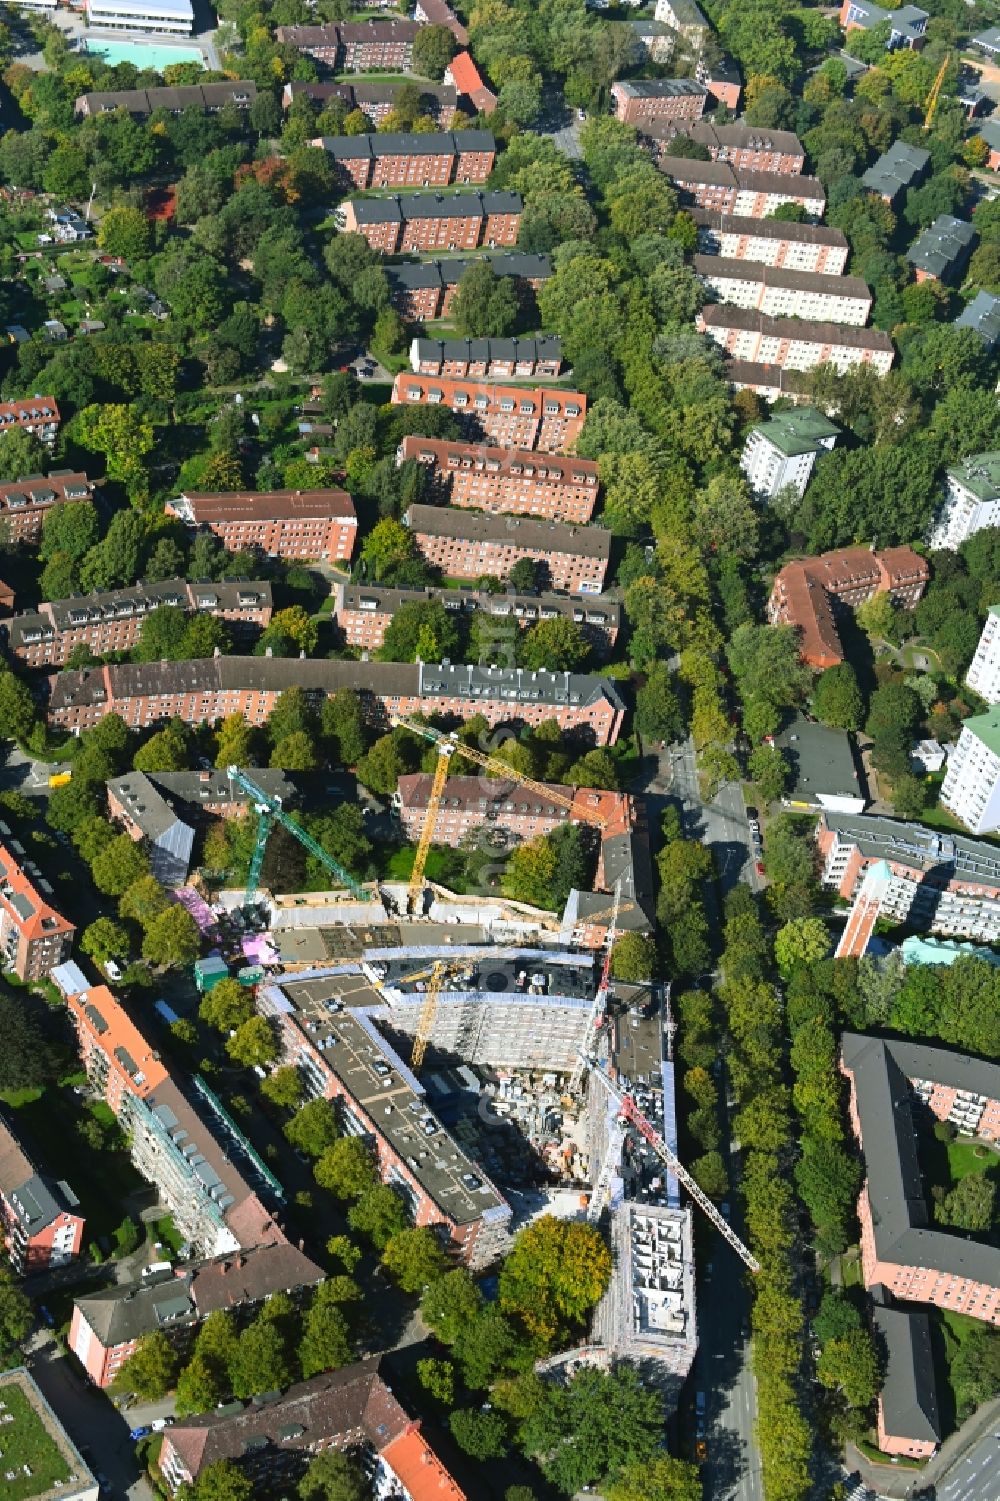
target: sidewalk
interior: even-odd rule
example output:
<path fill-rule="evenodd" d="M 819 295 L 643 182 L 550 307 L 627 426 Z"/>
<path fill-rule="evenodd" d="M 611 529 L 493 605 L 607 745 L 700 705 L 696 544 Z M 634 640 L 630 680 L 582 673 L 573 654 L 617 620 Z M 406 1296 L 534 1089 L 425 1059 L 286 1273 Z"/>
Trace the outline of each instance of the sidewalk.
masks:
<path fill-rule="evenodd" d="M 937 1454 L 928 1464 L 919 1469 L 871 1463 L 851 1442 L 847 1444 L 845 1461 L 849 1471 L 858 1470 L 866 1486 L 879 1495 L 901 1501 L 922 1492 L 929 1493 L 944 1480 L 951 1469 L 983 1435 L 1000 1428 L 1000 1396 L 985 1404 L 959 1429 L 945 1440 Z"/>

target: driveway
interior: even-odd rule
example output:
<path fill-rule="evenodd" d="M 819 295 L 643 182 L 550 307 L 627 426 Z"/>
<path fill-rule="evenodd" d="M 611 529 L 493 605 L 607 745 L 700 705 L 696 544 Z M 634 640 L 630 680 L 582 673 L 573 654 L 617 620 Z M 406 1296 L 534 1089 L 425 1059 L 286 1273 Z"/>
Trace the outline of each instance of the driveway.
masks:
<path fill-rule="evenodd" d="M 28 1368 L 55 1413 L 94 1472 L 106 1478 L 109 1486 L 101 1495 L 115 1501 L 155 1501 L 154 1493 L 137 1462 L 128 1424 L 104 1395 L 88 1384 L 70 1357 L 61 1353 L 60 1348 L 51 1337 L 27 1359 Z"/>

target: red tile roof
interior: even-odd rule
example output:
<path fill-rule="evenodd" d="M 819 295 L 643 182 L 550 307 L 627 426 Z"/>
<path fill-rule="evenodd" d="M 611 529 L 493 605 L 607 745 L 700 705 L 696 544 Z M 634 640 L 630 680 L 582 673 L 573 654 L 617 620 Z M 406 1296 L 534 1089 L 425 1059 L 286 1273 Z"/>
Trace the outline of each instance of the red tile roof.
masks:
<path fill-rule="evenodd" d="M 381 1458 L 392 1470 L 401 1482 L 412 1501 L 465 1501 L 465 1494 L 430 1448 L 417 1427 L 413 1425 L 389 1443 L 381 1452 Z"/>

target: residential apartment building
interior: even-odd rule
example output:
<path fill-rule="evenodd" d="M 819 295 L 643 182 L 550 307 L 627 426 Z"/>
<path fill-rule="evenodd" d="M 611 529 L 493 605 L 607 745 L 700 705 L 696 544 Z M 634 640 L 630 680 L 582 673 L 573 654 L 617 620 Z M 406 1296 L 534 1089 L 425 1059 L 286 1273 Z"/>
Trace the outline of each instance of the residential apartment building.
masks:
<path fill-rule="evenodd" d="M 445 197 L 431 194 L 417 194 L 393 198 L 348 200 L 337 211 L 344 232 L 362 234 L 373 249 L 383 254 L 445 250 L 471 250 L 479 247 L 514 246 L 517 242 L 523 205 L 522 197 L 516 193 L 490 191 Z"/>
<path fill-rule="evenodd" d="M 466 1501 L 466 1496 L 427 1443 L 416 1420 L 400 1405 L 379 1368 L 379 1357 L 368 1357 L 358 1364 L 309 1379 L 267 1403 L 254 1402 L 178 1422 L 166 1431 L 158 1462 L 161 1475 L 171 1495 L 194 1483 L 208 1466 L 228 1461 L 240 1468 L 260 1493 L 292 1493 L 313 1455 L 325 1449 L 343 1449 L 364 1456 L 376 1496 L 411 1501 Z"/>
<path fill-rule="evenodd" d="M 149 1042 L 105 986 L 90 987 L 75 964 L 63 966 L 53 977 L 65 996 L 82 1060 L 92 1086 L 112 1109 L 129 1141 L 130 1154 L 139 1173 L 156 1186 L 180 1233 L 199 1254 L 214 1257 L 265 1244 L 281 1244 L 285 1238 L 261 1196 L 276 1206 L 283 1200 L 281 1186 L 198 1075 L 193 1076 L 191 1097 L 180 1089 Z"/>
<path fill-rule="evenodd" d="M 634 39 L 634 49 L 640 58 L 659 64 L 666 64 L 676 51 L 677 35 L 669 26 L 654 19 L 633 16 L 628 18 L 628 25 Z"/>
<path fill-rule="evenodd" d="M 846 238 L 840 230 L 817 224 L 800 224 L 775 220 L 760 220 L 722 212 L 718 209 L 690 208 L 688 212 L 698 228 L 698 247 L 701 252 L 731 260 L 744 260 L 811 273 L 838 276 L 844 272 L 849 250 Z"/>
<path fill-rule="evenodd" d="M 704 86 L 692 79 L 619 80 L 612 85 L 611 94 L 615 114 L 621 122 L 638 127 L 651 120 L 670 120 L 694 122 L 700 119 L 706 107 L 708 93 Z"/>
<path fill-rule="evenodd" d="M 494 1262 L 508 1248 L 511 1209 L 477 1163 L 467 1156 L 429 1107 L 424 1088 L 363 1010 L 352 1010 L 327 997 L 321 979 L 317 985 L 268 986 L 258 993 L 258 1008 L 280 1028 L 284 1059 L 299 1069 L 311 1094 L 333 1100 L 344 1134 L 362 1138 L 373 1152 L 381 1178 L 402 1193 L 415 1225 L 433 1227 L 463 1263 L 479 1271 Z"/>
<path fill-rule="evenodd" d="M 940 804 L 975 834 L 986 834 L 1000 828 L 1000 708 L 994 706 L 988 712 L 965 720 L 957 744 L 951 749 L 940 794 Z"/>
<path fill-rule="evenodd" d="M 801 660 L 818 671 L 845 660 L 836 620 L 836 608 L 855 608 L 878 593 L 887 592 L 894 603 L 910 609 L 920 600 L 931 573 L 925 560 L 908 547 L 886 549 L 880 553 L 861 547 L 852 547 L 789 563 L 775 577 L 767 609 L 771 625 L 792 625 L 799 630 Z"/>
<path fill-rule="evenodd" d="M 489 576 L 506 579 L 515 564 L 524 559 L 548 566 L 548 588 L 573 594 L 601 594 L 610 560 L 612 533 L 601 528 L 572 526 L 511 516 L 497 516 L 431 505 L 412 505 L 403 517 L 422 556 L 433 566 L 439 567 L 446 577 L 474 579 Z"/>
<path fill-rule="evenodd" d="M 911 4 L 903 4 L 892 10 L 886 10 L 869 0 L 842 0 L 840 15 L 840 25 L 847 31 L 857 28 L 869 30 L 887 22 L 890 27 L 887 51 L 903 47 L 919 50 L 923 45 L 929 13 Z"/>
<path fill-rule="evenodd" d="M 0 970 L 14 974 L 22 981 L 43 980 L 70 952 L 76 927 L 55 909 L 50 900 L 54 893 L 50 884 L 35 864 L 24 856 L 23 848 L 14 841 L 5 825 L 0 825 L 0 832 L 7 842 L 0 844 Z"/>
<path fill-rule="evenodd" d="M 292 47 L 335 71 L 405 73 L 411 71 L 413 43 L 422 28 L 416 22 L 402 18 L 383 19 L 322 25 L 294 25 L 276 27 L 276 40 Z"/>
<path fill-rule="evenodd" d="M 446 25 L 452 33 L 460 47 L 468 47 L 469 34 L 446 0 L 417 0 L 414 10 L 414 19 L 425 25 Z"/>
<path fill-rule="evenodd" d="M 748 171 L 797 176 L 802 174 L 805 163 L 804 147 L 793 132 L 738 125 L 718 125 L 704 118 L 692 124 L 656 119 L 641 124 L 641 133 L 655 143 L 657 153 L 670 154 L 671 142 L 682 136 L 707 149 L 712 160 L 725 162 L 738 171 Z"/>
<path fill-rule="evenodd" d="M 822 363 L 831 363 L 839 372 L 863 364 L 870 364 L 880 376 L 891 368 L 895 354 L 891 338 L 881 330 L 794 318 L 771 317 L 759 311 L 718 304 L 704 306 L 698 317 L 698 330 L 708 334 L 732 359 L 796 370 L 809 370 Z"/>
<path fill-rule="evenodd" d="M 256 84 L 251 80 L 225 81 L 198 85 L 184 85 L 113 91 L 95 91 L 78 96 L 74 107 L 77 118 L 88 118 L 123 110 L 136 120 L 147 120 L 157 109 L 177 115 L 187 110 L 195 110 L 205 114 L 213 114 L 228 106 L 247 112 L 257 97 Z"/>
<path fill-rule="evenodd" d="M 338 582 L 334 588 L 333 622 L 344 635 L 346 643 L 371 653 L 382 646 L 387 628 L 397 611 L 407 604 L 438 599 L 448 611 L 485 614 L 495 623 L 498 642 L 509 631 L 512 643 L 519 633 L 540 620 L 563 618 L 577 623 L 598 656 L 608 656 L 621 627 L 621 605 L 604 599 L 580 601 L 554 594 L 520 595 L 509 592 L 493 594 L 471 588 L 404 590 Z"/>
<path fill-rule="evenodd" d="M 410 350 L 410 368 L 417 373 L 461 378 L 465 377 L 497 379 L 512 378 L 557 378 L 562 368 L 561 339 L 555 335 L 544 335 L 537 338 L 496 338 L 444 340 L 413 338 Z"/>
<path fill-rule="evenodd" d="M 985 165 L 988 170 L 993 171 L 1000 169 L 1000 121 L 986 120 L 975 133 L 975 137 L 983 141 L 988 151 L 988 155 Z"/>
<path fill-rule="evenodd" d="M 977 232 L 972 224 L 948 214 L 941 214 L 918 238 L 906 253 L 906 258 L 914 268 L 916 281 L 922 282 L 931 278 L 953 283 L 959 279 L 970 259 Z"/>
<path fill-rule="evenodd" d="M 880 895 L 880 912 L 889 920 L 917 932 L 994 944 L 1000 941 L 1000 859 L 995 845 L 885 818 L 824 813 L 817 824 L 817 843 L 820 851 L 823 882 L 847 902 L 854 902 L 872 868 L 885 863 L 888 868 Z"/>
<path fill-rule="evenodd" d="M 291 80 L 283 86 L 282 105 L 286 111 L 297 97 L 311 98 L 320 108 L 334 100 L 342 100 L 347 114 L 359 108 L 377 128 L 393 109 L 402 84 L 371 82 L 359 79 L 355 84 Z M 451 86 L 420 83 L 420 111 L 430 116 L 442 130 L 450 127 L 458 104 L 458 91 Z"/>
<path fill-rule="evenodd" d="M 316 138 L 312 144 L 325 150 L 332 159 L 340 179 L 359 189 L 391 187 L 403 188 L 436 187 L 456 183 L 484 183 L 493 169 L 497 143 L 490 132 L 476 130 L 461 130 L 456 132 L 433 132 L 385 133 Z"/>
<path fill-rule="evenodd" d="M 719 256 L 696 254 L 693 259 L 693 269 L 705 286 L 711 289 L 720 302 L 742 308 L 755 310 L 775 318 L 793 318 L 845 324 L 862 327 L 867 323 L 873 299 L 868 285 L 859 277 L 812 273 L 736 259 L 729 260 Z"/>
<path fill-rule="evenodd" d="M 965 540 L 984 528 L 1000 525 L 1000 452 L 989 452 L 967 457 L 958 465 L 947 470 L 945 495 L 928 540 L 928 545 L 935 550 L 957 550 Z"/>
<path fill-rule="evenodd" d="M 897 139 L 862 176 L 861 183 L 869 190 L 877 194 L 892 206 L 909 188 L 918 186 L 925 176 L 931 159 L 930 152 Z"/>
<path fill-rule="evenodd" d="M 79 501 L 91 498 L 94 486 L 85 474 L 66 470 L 56 470 L 47 476 L 37 475 L 22 476 L 17 481 L 0 484 L 0 519 L 11 545 L 24 544 L 37 544 L 40 540 L 44 516 L 52 507 L 64 501 Z"/>
<path fill-rule="evenodd" d="M 726 379 L 733 390 L 750 389 L 770 403 L 783 396 L 793 402 L 806 402 L 811 399 L 804 375 L 800 371 L 760 362 L 730 359 L 726 363 Z"/>
<path fill-rule="evenodd" d="M 739 464 L 756 494 L 772 499 L 787 488 L 793 487 L 801 498 L 804 493 L 819 453 L 832 450 L 841 431 L 820 412 L 811 407 L 799 407 L 777 413 L 768 420 L 754 425 L 747 435 Z"/>
<path fill-rule="evenodd" d="M 742 82 L 738 66 L 732 58 L 723 53 L 715 63 L 708 63 L 702 57 L 696 65 L 695 76 L 698 82 L 702 83 L 715 103 L 723 105 L 733 115 L 738 114 L 742 92 Z"/>
<path fill-rule="evenodd" d="M 18 1277 L 30 1276 L 66 1265 L 78 1256 L 81 1248 L 85 1221 L 79 1210 L 79 1201 L 69 1184 L 40 1170 L 18 1135 L 11 1118 L 0 1114 L 0 1233 L 13 1271 Z"/>
<path fill-rule="evenodd" d="M 58 666 L 65 662 L 77 647 L 83 646 L 96 655 L 130 650 L 140 639 L 144 619 L 157 608 L 168 607 L 215 615 L 229 623 L 237 635 L 254 635 L 269 623 L 272 613 L 271 585 L 266 581 L 226 581 L 192 584 L 181 578 L 41 603 L 37 611 L 19 614 L 0 625 L 0 638 L 11 655 L 29 667 Z"/>
<path fill-rule="evenodd" d="M 186 493 L 166 503 L 163 511 L 191 528 L 211 530 L 229 551 L 258 550 L 268 556 L 348 563 L 352 557 L 357 537 L 357 518 L 351 497 L 346 491 L 332 488 L 312 491 L 278 490 L 272 492 Z"/>
<path fill-rule="evenodd" d="M 61 672 L 49 681 L 48 723 L 76 733 L 97 723 L 109 712 L 118 712 L 131 727 L 145 727 L 176 715 L 190 722 L 215 722 L 233 713 L 242 714 L 252 726 L 264 725 L 282 691 L 297 686 L 317 700 L 346 688 L 358 693 L 370 722 L 382 727 L 394 717 L 416 713 L 450 715 L 464 720 L 480 713 L 492 724 L 521 723 L 534 725 L 553 718 L 565 730 L 601 746 L 616 742 L 626 708 L 612 682 L 600 676 L 450 664 L 358 662 L 317 659 L 221 656 L 197 661 L 108 666 Z"/>
<path fill-rule="evenodd" d="M 920 1164 L 914 1106 L 916 1100 L 940 1119 L 951 1120 L 961 1132 L 995 1139 L 1000 1122 L 1000 1070 L 996 1065 L 939 1048 L 845 1032 L 841 1039 L 841 1067 L 850 1084 L 849 1112 L 854 1133 L 864 1158 L 865 1178 L 857 1206 L 861 1227 L 861 1269 L 866 1288 L 882 1288 L 896 1300 L 929 1304 L 994 1325 L 1000 1324 L 1000 1250 L 934 1226 L 927 1208 L 927 1193 Z"/>
<path fill-rule="evenodd" d="M 977 648 L 966 675 L 966 682 L 982 699 L 991 704 L 1000 703 L 1000 604 L 989 608 Z"/>
<path fill-rule="evenodd" d="M 450 313 L 455 293 L 462 277 L 469 267 L 468 259 L 446 259 L 385 267 L 389 282 L 392 304 L 406 321 L 424 321 L 446 316 Z M 536 292 L 553 273 L 549 257 L 515 252 L 486 257 L 497 277 L 525 282 Z"/>
<path fill-rule="evenodd" d="M 29 399 L 0 402 L 0 438 L 6 432 L 16 429 L 29 432 L 43 443 L 50 446 L 54 442 L 61 420 L 59 409 L 53 396 L 35 396 Z"/>
<path fill-rule="evenodd" d="M 958 329 L 968 328 L 976 332 L 988 350 L 992 351 L 1000 340 L 1000 297 L 981 289 L 953 321 L 952 326 Z"/>
<path fill-rule="evenodd" d="M 764 219 L 782 205 L 792 203 L 800 206 L 812 218 L 821 220 L 826 206 L 826 193 L 818 179 L 771 172 L 750 171 L 735 168 L 726 161 L 700 161 L 691 158 L 659 155 L 656 163 L 678 189 L 685 204 L 751 219 Z"/>
<path fill-rule="evenodd" d="M 82 7 L 86 10 L 88 25 L 102 30 L 135 31 L 188 37 L 194 32 L 194 16 L 191 0 L 85 0 Z"/>
<path fill-rule="evenodd" d="M 464 49 L 453 57 L 444 72 L 444 82 L 455 87 L 460 95 L 460 106 L 477 114 L 489 116 L 496 110 L 498 102 L 496 94 L 489 88 L 469 52 Z"/>
<path fill-rule="evenodd" d="M 163 886 L 176 887 L 186 883 L 197 828 L 211 817 L 239 817 L 246 813 L 253 799 L 221 770 L 149 773 L 133 771 L 106 783 L 109 816 L 123 827 L 133 840 L 144 845 L 149 855 L 152 871 Z M 254 779 L 263 790 L 287 807 L 295 798 L 295 789 L 280 770 L 254 769 Z"/>
<path fill-rule="evenodd" d="M 30 1454 L 38 1467 L 38 1478 L 33 1489 L 26 1478 L 14 1471 L 18 1498 L 31 1497 L 36 1501 L 46 1501 L 54 1495 L 61 1501 L 99 1501 L 101 1486 L 27 1369 L 22 1366 L 0 1373 L 0 1405 L 11 1426 L 4 1426 L 5 1448 Z M 50 1473 L 64 1477 L 56 1487 L 50 1487 L 47 1478 Z"/>
<path fill-rule="evenodd" d="M 705 17 L 694 0 L 656 0 L 654 12 L 656 20 L 668 26 L 688 44 L 692 51 L 699 52 L 711 29 Z"/>
<path fill-rule="evenodd" d="M 274 1293 L 282 1292 L 296 1299 L 325 1279 L 325 1273 L 299 1249 L 285 1241 L 253 1247 L 214 1260 L 182 1266 L 161 1275 L 118 1284 L 81 1295 L 75 1299 L 67 1343 L 93 1385 L 104 1390 L 114 1382 L 124 1364 L 148 1335 L 161 1330 L 179 1354 L 186 1354 L 201 1323 L 214 1311 L 225 1310 L 243 1322 Z"/>
<path fill-rule="evenodd" d="M 536 456 L 533 452 L 407 435 L 397 450 L 397 465 L 413 459 L 427 467 L 436 496 L 456 507 L 478 509 L 495 514 L 512 513 L 582 525 L 591 520 L 599 489 L 599 472 L 596 462 L 563 456 Z"/>
<path fill-rule="evenodd" d="M 448 405 L 470 437 L 484 438 L 496 445 L 511 449 L 562 452 L 574 445 L 586 420 L 587 398 L 582 393 L 552 388 L 531 389 L 512 385 L 470 382 L 400 373 L 395 378 L 391 399 L 393 404 Z"/>
<path fill-rule="evenodd" d="M 871 1313 L 874 1332 L 885 1359 L 885 1372 L 877 1408 L 877 1445 L 885 1454 L 926 1461 L 934 1454 L 942 1436 L 937 1397 L 929 1321 L 923 1312 L 889 1306 L 877 1298 Z"/>

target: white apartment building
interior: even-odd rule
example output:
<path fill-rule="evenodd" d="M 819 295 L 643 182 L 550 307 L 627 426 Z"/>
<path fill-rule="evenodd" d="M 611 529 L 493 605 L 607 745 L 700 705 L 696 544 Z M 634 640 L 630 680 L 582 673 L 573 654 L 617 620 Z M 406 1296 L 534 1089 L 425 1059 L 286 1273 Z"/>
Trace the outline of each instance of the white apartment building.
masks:
<path fill-rule="evenodd" d="M 895 352 L 891 339 L 883 331 L 832 323 L 790 318 L 773 318 L 759 311 L 718 304 L 707 304 L 698 316 L 698 331 L 708 334 L 730 359 L 777 367 L 787 370 L 809 370 L 822 363 L 830 363 L 840 372 L 859 364 L 870 364 L 880 376 L 892 368 Z"/>
<path fill-rule="evenodd" d="M 770 420 L 756 425 L 749 431 L 740 460 L 742 470 L 756 493 L 770 499 L 786 488 L 793 487 L 801 497 L 804 493 L 818 454 L 834 448 L 840 430 L 820 412 L 810 407 L 801 407 L 775 414 Z"/>
<path fill-rule="evenodd" d="M 848 247 L 846 238 L 840 230 L 817 224 L 800 224 L 775 220 L 759 220 L 713 208 L 689 208 L 688 212 L 698 228 L 698 245 L 701 252 L 732 260 L 742 260 L 807 272 L 837 276 L 842 274 L 847 263 Z"/>
<path fill-rule="evenodd" d="M 710 288 L 721 302 L 742 308 L 754 309 L 773 317 L 790 317 L 854 325 L 862 328 L 867 322 L 872 304 L 872 293 L 862 278 L 795 270 L 786 266 L 774 267 L 744 260 L 697 254 L 692 262 L 695 272 L 706 287 Z"/>
<path fill-rule="evenodd" d="M 86 0 L 88 23 L 91 28 L 148 32 L 184 36 L 193 35 L 194 18 L 191 0 Z"/>
<path fill-rule="evenodd" d="M 1000 703 L 1000 605 L 990 607 L 976 651 L 967 673 L 966 682 L 980 697 L 992 704 Z"/>
<path fill-rule="evenodd" d="M 957 550 L 966 539 L 982 529 L 1000 524 L 1000 452 L 991 452 L 967 457 L 959 465 L 947 471 L 945 497 L 928 539 L 930 548 L 940 550 Z"/>
<path fill-rule="evenodd" d="M 994 708 L 989 713 L 971 718 L 964 723 L 958 743 L 951 752 L 940 796 L 941 805 L 975 834 L 988 833 L 1000 828 L 1000 710 Z"/>

